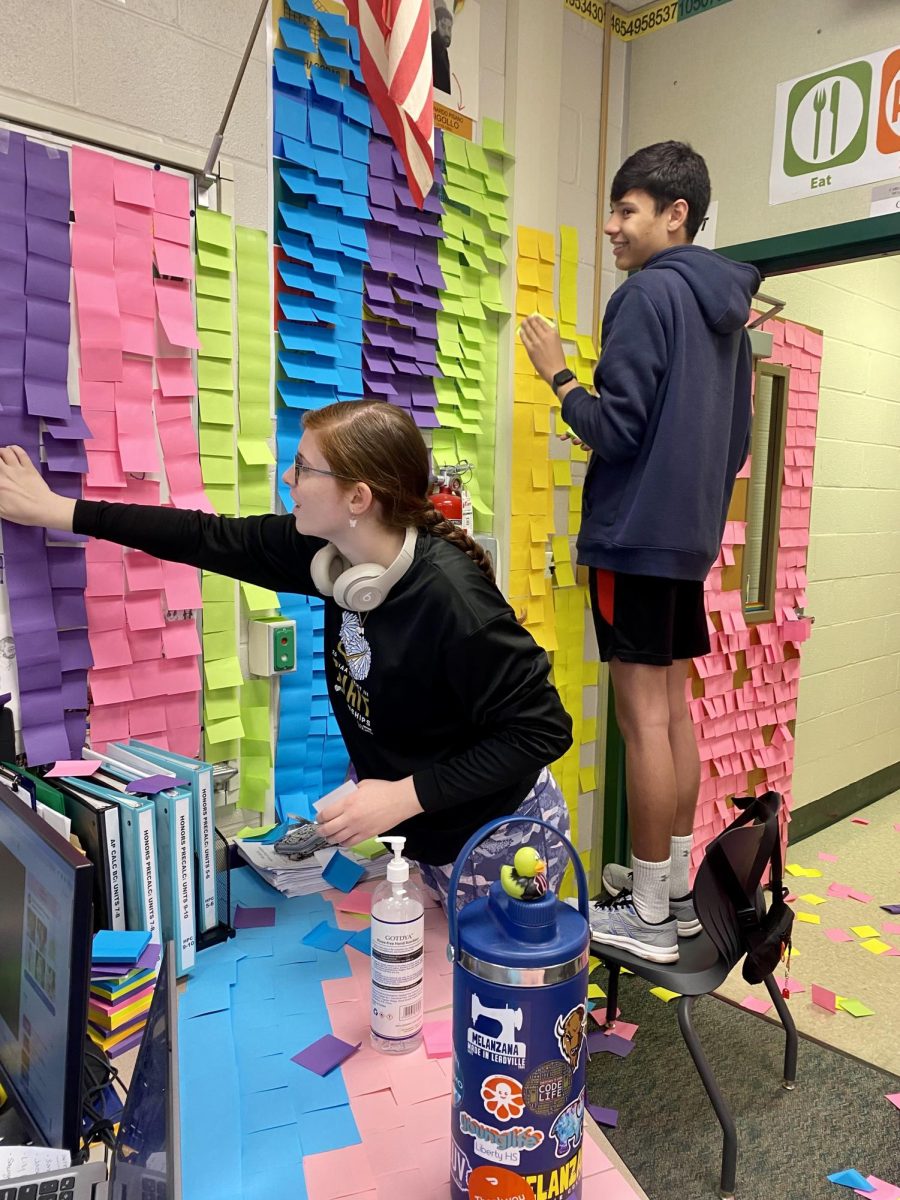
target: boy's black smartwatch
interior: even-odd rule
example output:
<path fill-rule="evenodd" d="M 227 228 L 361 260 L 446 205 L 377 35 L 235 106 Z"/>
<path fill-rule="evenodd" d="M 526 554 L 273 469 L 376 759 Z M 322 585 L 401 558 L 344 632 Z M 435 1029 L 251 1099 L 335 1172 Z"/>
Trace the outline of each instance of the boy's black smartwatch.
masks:
<path fill-rule="evenodd" d="M 560 387 L 576 378 L 572 371 L 567 368 L 558 372 L 552 377 L 551 386 L 554 393 L 558 393 Z"/>

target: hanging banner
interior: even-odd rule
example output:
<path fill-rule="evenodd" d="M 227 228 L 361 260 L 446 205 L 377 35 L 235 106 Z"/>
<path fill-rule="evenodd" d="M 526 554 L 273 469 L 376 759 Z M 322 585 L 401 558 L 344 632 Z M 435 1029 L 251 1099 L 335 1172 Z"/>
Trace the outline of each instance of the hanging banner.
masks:
<path fill-rule="evenodd" d="M 775 204 L 898 177 L 900 146 L 900 47 L 894 47 L 865 56 L 777 85 L 769 202 Z"/>

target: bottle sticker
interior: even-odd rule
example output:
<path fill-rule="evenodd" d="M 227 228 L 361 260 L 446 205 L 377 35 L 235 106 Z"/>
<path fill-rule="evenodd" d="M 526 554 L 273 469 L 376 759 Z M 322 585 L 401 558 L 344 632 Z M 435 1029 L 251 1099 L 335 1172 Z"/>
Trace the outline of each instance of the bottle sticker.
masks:
<path fill-rule="evenodd" d="M 392 1040 L 401 1039 L 415 1035 L 422 1028 L 424 1005 L 423 972 L 424 962 L 424 913 L 409 922 L 386 922 L 373 918 L 371 922 L 372 1030 L 377 1036 Z"/>
<path fill-rule="evenodd" d="M 522 1086 L 517 1080 L 505 1075 L 490 1075 L 481 1083 L 481 1095 L 486 1111 L 498 1121 L 507 1121 L 521 1117 L 525 1107 Z"/>
<path fill-rule="evenodd" d="M 565 1159 L 580 1143 L 582 1138 L 584 1111 L 584 1090 L 579 1096 L 558 1115 L 551 1127 L 550 1133 L 556 1144 L 555 1157 Z"/>
<path fill-rule="evenodd" d="M 470 1028 L 467 1033 L 467 1049 L 469 1054 L 505 1066 L 524 1069 L 526 1061 L 526 1044 L 516 1040 L 516 1033 L 522 1029 L 524 1018 L 522 1007 L 512 1008 L 506 1006 L 499 1008 L 484 1005 L 474 991 L 471 998 Z"/>
<path fill-rule="evenodd" d="M 568 1063 L 557 1058 L 545 1062 L 536 1067 L 527 1077 L 524 1084 L 524 1099 L 528 1110 L 540 1116 L 552 1116 L 559 1112 L 567 1102 L 572 1087 L 573 1073 Z"/>
<path fill-rule="evenodd" d="M 584 1003 L 574 1006 L 567 1014 L 558 1017 L 554 1029 L 555 1034 L 561 1055 L 574 1071 L 577 1067 L 585 1036 L 585 1024 L 587 1012 Z"/>

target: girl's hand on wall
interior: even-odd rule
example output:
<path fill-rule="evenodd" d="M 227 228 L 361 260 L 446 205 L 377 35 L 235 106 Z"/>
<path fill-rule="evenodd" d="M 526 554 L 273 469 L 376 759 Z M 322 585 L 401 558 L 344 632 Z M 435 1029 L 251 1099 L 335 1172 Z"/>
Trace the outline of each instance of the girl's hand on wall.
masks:
<path fill-rule="evenodd" d="M 19 446 L 0 447 L 0 517 L 18 524 L 29 526 L 44 526 L 57 529 L 71 530 L 75 501 L 52 493 L 26 452 Z"/>
<path fill-rule="evenodd" d="M 412 777 L 395 782 L 373 779 L 361 780 L 353 793 L 334 803 L 316 817 L 322 833 L 333 844 L 349 847 L 386 832 L 405 820 L 423 811 L 416 795 Z"/>

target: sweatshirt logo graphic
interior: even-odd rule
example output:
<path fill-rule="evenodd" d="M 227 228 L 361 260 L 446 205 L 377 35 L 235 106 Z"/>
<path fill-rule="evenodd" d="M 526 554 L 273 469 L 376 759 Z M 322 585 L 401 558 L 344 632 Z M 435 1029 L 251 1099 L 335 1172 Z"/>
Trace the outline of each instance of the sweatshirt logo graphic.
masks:
<path fill-rule="evenodd" d="M 356 681 L 366 680 L 371 666 L 371 649 L 364 635 L 358 613 L 347 611 L 343 615 L 341 625 L 340 640 L 351 677 Z"/>

